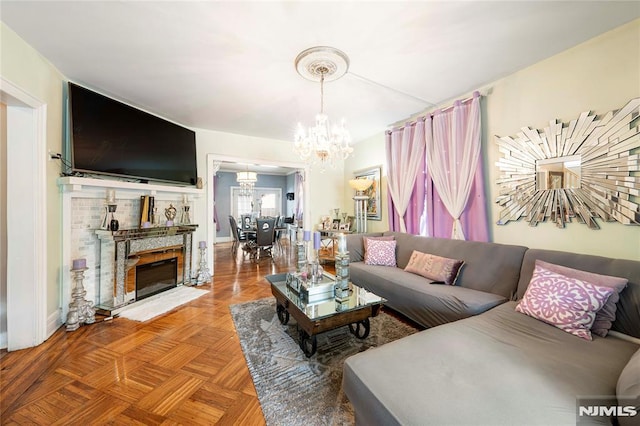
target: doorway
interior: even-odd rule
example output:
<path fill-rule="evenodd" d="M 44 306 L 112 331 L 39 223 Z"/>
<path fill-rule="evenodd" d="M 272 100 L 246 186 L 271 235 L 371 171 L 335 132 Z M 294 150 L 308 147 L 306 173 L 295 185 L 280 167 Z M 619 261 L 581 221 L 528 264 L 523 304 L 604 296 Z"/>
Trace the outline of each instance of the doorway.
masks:
<path fill-rule="evenodd" d="M 207 154 L 207 181 L 212 182 L 213 178 L 220 169 L 221 163 L 234 163 L 244 165 L 248 163 L 259 164 L 266 166 L 276 166 L 286 168 L 293 172 L 297 170 L 307 174 L 307 167 L 304 163 L 280 161 L 271 161 L 242 157 L 234 157 L 215 154 Z M 214 218 L 214 189 L 212 184 L 206 194 L 207 212 L 207 218 Z M 212 220 L 208 220 L 206 224 L 207 240 L 216 243 L 216 225 Z M 302 198 L 303 211 L 307 211 L 307 207 L 309 202 L 308 192 L 308 182 L 303 178 L 302 183 L 304 197 Z M 207 252 L 208 257 L 209 265 L 213 265 L 213 255 L 214 249 Z M 226 220 L 227 215 L 218 211 L 218 220 Z M 282 189 L 279 195 L 281 201 L 276 201 L 277 205 L 282 205 Z M 288 213 L 281 210 L 281 214 L 286 215 Z M 225 197 L 228 197 L 229 192 L 225 192 Z M 255 188 L 256 191 L 264 188 Z M 226 237 L 223 241 L 227 241 Z"/>

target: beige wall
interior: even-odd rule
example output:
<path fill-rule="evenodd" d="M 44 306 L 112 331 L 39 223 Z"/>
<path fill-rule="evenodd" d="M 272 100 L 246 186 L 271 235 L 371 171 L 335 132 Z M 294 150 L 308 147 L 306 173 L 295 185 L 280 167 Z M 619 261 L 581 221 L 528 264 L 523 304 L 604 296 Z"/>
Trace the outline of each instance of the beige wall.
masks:
<path fill-rule="evenodd" d="M 577 118 L 580 113 L 591 110 L 599 115 L 622 107 L 631 99 L 640 96 L 640 20 L 636 20 L 496 82 L 486 100 L 486 138 L 489 143 L 488 170 L 490 183 L 490 200 L 495 200 L 499 190 L 494 183 L 498 176 L 498 171 L 494 164 L 500 158 L 493 137 L 515 135 L 521 127 L 544 128 L 554 118 L 566 122 Z M 616 223 L 599 222 L 601 229 L 597 231 L 589 230 L 587 226 L 576 223 L 568 224 L 565 229 L 559 229 L 552 223 L 544 223 L 532 228 L 526 222 L 512 223 L 505 226 L 492 226 L 493 237 L 496 242 L 521 244 L 534 248 L 548 248 L 600 255 L 619 258 L 640 259 L 640 226 L 626 226 Z M 498 219 L 500 209 L 491 202 L 491 217 L 494 223 Z"/>
<path fill-rule="evenodd" d="M 493 204 L 499 190 L 494 183 L 499 175 L 495 163 L 500 157 L 494 141 L 494 135 L 506 136 L 515 134 L 523 127 L 544 128 L 550 120 L 558 118 L 564 122 L 574 119 L 582 112 L 590 110 L 599 114 L 623 107 L 630 99 L 640 96 L 640 20 L 636 20 L 559 54 L 488 85 L 490 92 L 483 101 L 483 135 L 485 172 L 488 177 L 488 205 L 492 238 L 495 242 L 524 245 L 529 247 L 562 250 L 620 258 L 640 259 L 640 226 L 627 226 L 599 221 L 601 229 L 597 231 L 590 230 L 584 225 L 572 222 L 564 229 L 558 229 L 553 223 L 544 223 L 530 228 L 526 222 L 511 223 L 505 226 L 494 225 L 499 216 L 499 206 Z M 360 157 L 347 160 L 345 167 L 345 180 L 349 179 L 355 171 L 364 166 L 385 163 L 384 141 L 381 135 L 357 144 L 355 148 Z M 388 229 L 388 221 L 384 216 L 379 228 Z M 386 194 L 383 194 L 383 209 L 387 209 Z M 345 201 L 351 196 L 346 192 Z"/>
<path fill-rule="evenodd" d="M 62 94 L 63 76 L 44 58 L 40 54 L 21 39 L 9 28 L 0 22 L 0 38 L 1 42 L 0 55 L 0 75 L 35 98 L 47 104 L 46 144 L 47 148 L 55 152 L 61 152 L 62 146 Z M 56 181 L 61 169 L 59 162 L 49 161 L 47 165 L 47 192 L 46 196 L 47 216 L 47 235 L 43 237 L 43 244 L 47 244 L 47 316 L 55 314 L 59 307 L 61 250 L 61 202 Z"/>

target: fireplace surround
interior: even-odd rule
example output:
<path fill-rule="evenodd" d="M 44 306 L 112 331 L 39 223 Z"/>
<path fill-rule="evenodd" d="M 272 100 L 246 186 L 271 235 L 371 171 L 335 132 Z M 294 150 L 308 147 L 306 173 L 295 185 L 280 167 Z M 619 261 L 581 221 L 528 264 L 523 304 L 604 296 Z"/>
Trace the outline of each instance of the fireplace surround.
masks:
<path fill-rule="evenodd" d="M 104 315 L 113 315 L 126 306 L 144 298 L 179 285 L 191 285 L 192 277 L 192 249 L 193 233 L 198 225 L 180 225 L 149 228 L 136 228 L 113 231 L 95 230 L 100 242 L 100 260 L 101 268 L 99 280 L 99 288 L 97 312 Z M 175 283 L 166 285 L 161 290 L 156 286 L 157 282 L 148 284 L 154 288 L 140 297 L 138 290 L 139 268 L 147 269 L 152 267 L 147 265 L 160 264 L 175 258 Z"/>

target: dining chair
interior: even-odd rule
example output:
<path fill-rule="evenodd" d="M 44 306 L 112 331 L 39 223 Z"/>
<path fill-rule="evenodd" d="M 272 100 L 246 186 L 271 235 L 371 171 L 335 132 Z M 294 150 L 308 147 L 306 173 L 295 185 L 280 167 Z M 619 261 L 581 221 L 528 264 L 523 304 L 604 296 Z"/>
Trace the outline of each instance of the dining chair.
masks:
<path fill-rule="evenodd" d="M 241 243 L 242 242 L 247 240 L 246 234 L 240 232 L 240 230 L 235 219 L 232 215 L 229 215 L 229 220 L 233 238 L 232 253 L 235 255 L 237 252 L 237 250 Z"/>
<path fill-rule="evenodd" d="M 265 254 L 269 256 L 273 259 L 272 250 L 274 244 L 275 220 L 274 218 L 256 218 L 256 239 L 255 246 L 250 254 L 253 261 L 259 261 L 261 254 Z"/>
<path fill-rule="evenodd" d="M 249 214 L 243 214 L 245 215 L 241 215 L 241 228 L 243 231 L 246 230 L 253 230 L 252 216 Z"/>

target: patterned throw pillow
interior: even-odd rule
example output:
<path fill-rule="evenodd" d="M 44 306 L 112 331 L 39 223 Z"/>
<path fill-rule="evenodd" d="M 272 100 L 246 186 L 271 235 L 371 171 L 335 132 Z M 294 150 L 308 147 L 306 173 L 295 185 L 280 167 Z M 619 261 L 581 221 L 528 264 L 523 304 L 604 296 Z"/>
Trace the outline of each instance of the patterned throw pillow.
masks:
<path fill-rule="evenodd" d="M 590 330 L 595 319 L 596 313 L 604 306 L 608 299 L 615 290 L 610 287 L 599 286 L 554 272 L 537 265 L 524 296 L 515 309 L 517 311 L 552 325 L 565 331 L 587 340 L 593 340 Z"/>
<path fill-rule="evenodd" d="M 464 262 L 461 260 L 451 259 L 421 252 L 414 250 L 407 265 L 404 270 L 416 274 L 423 276 L 437 282 L 442 282 L 448 285 L 454 285 L 459 272 Z"/>
<path fill-rule="evenodd" d="M 363 245 L 365 254 L 368 249 L 368 245 L 370 240 L 383 241 L 390 241 L 395 240 L 395 236 L 381 236 L 379 237 L 363 237 Z"/>
<path fill-rule="evenodd" d="M 368 248 L 365 254 L 365 264 L 369 265 L 392 266 L 396 267 L 396 241 L 394 240 L 386 241 L 369 239 L 368 244 Z"/>
<path fill-rule="evenodd" d="M 591 283 L 600 286 L 612 287 L 616 290 L 612 294 L 607 301 L 604 307 L 596 313 L 595 320 L 591 328 L 591 332 L 605 338 L 616 317 L 616 305 L 619 300 L 619 293 L 626 287 L 628 280 L 624 278 L 602 275 L 579 270 L 538 260 L 534 263 L 550 271 Z"/>

